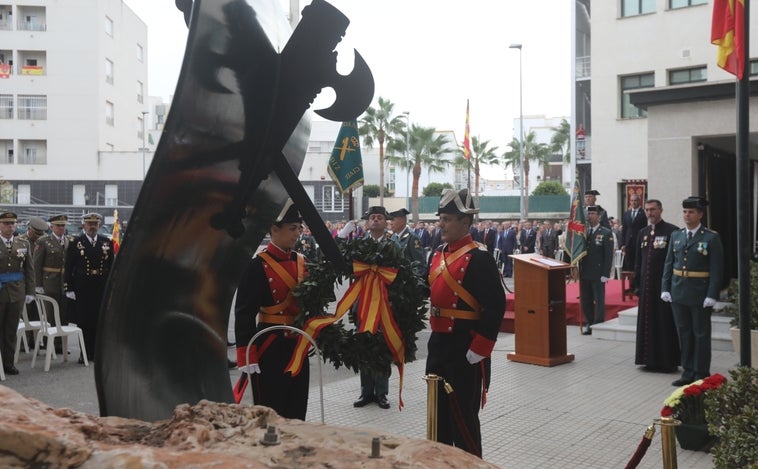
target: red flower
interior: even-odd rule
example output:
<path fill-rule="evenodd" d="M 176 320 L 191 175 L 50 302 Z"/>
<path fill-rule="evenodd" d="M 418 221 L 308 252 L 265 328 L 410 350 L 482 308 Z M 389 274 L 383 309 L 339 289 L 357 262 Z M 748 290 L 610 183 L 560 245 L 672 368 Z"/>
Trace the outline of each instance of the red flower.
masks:
<path fill-rule="evenodd" d="M 698 386 L 693 385 L 688 387 L 683 390 L 683 394 L 687 396 L 698 396 L 702 394 L 703 390 Z"/>
<path fill-rule="evenodd" d="M 672 408 L 668 406 L 664 406 L 661 411 L 660 413 L 662 417 L 669 417 L 673 414 L 673 410 Z"/>

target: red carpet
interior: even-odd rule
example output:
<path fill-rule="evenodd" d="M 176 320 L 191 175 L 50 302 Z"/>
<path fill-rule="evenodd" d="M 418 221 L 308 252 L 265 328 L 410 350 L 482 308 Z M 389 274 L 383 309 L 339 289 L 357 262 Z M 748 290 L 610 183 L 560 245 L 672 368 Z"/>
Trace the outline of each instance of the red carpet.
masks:
<path fill-rule="evenodd" d="M 605 317 L 606 321 L 618 317 L 618 313 L 623 310 L 637 306 L 637 297 L 631 297 L 627 296 L 625 302 L 622 298 L 621 291 L 621 280 L 610 280 L 606 285 L 605 309 L 606 313 Z M 566 283 L 566 317 L 568 325 L 578 325 L 582 314 L 579 296 L 579 282 Z M 500 330 L 503 332 L 514 332 L 513 317 L 514 319 L 514 294 L 509 294 L 506 298 L 506 312 Z"/>

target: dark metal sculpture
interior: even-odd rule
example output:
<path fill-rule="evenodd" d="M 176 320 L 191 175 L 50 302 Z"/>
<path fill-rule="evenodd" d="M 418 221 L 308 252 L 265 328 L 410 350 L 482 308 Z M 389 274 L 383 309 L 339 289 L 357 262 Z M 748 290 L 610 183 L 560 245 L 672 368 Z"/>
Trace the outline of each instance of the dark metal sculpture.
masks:
<path fill-rule="evenodd" d="M 226 357 L 226 337 L 229 309 L 239 276 L 289 195 L 295 200 L 311 228 L 322 228 L 317 240 L 330 258 L 339 263 L 341 256 L 297 177 L 307 146 L 311 123 L 304 113 L 323 87 L 333 87 L 338 98 L 330 108 L 317 112 L 327 118 L 342 121 L 358 117 L 373 99 L 373 79 L 367 65 L 356 51 L 354 72 L 347 76 L 337 74 L 335 49 L 350 21 L 324 0 L 315 0 L 303 10 L 303 19 L 289 38 L 290 29 L 275 0 L 175 0 L 190 28 L 184 61 L 171 111 L 108 282 L 100 319 L 96 354 L 95 375 L 101 413 L 151 421 L 168 417 L 178 403 L 195 403 L 202 399 L 233 403 Z"/>

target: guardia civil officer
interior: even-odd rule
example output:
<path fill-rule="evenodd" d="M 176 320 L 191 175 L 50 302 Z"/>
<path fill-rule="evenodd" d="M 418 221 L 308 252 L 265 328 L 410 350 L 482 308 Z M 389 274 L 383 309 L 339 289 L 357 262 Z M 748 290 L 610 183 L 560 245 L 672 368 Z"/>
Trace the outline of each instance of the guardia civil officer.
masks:
<path fill-rule="evenodd" d="M 430 263 L 429 280 L 431 291 L 430 325 L 432 333 L 428 342 L 426 373 L 440 376 L 444 380 L 439 383 L 437 407 L 438 441 L 454 446 L 481 457 L 482 450 L 479 414 L 483 393 L 489 385 L 490 359 L 505 309 L 505 294 L 496 262 L 483 245 L 473 242 L 470 231 L 474 216 L 478 211 L 467 189 L 459 191 L 447 189 L 442 192 L 438 212 L 443 245 L 433 252 Z M 444 388 L 444 381 L 452 386 L 456 399 L 450 399 Z M 456 414 L 462 415 L 462 422 L 455 418 Z"/>
<path fill-rule="evenodd" d="M 19 321 L 24 304 L 34 302 L 34 273 L 30 246 L 27 240 L 21 239 L 14 235 L 17 216 L 14 212 L 0 210 L 0 240 L 3 244 L 0 248 L 0 352 L 2 356 L 4 373 L 10 375 L 16 375 L 20 373 L 14 365 L 15 346 Z"/>
<path fill-rule="evenodd" d="M 708 204 L 707 200 L 701 197 L 693 196 L 685 199 L 682 203 L 685 228 L 672 233 L 664 266 L 661 291 L 661 299 L 671 303 L 680 344 L 683 372 L 680 379 L 673 382 L 673 386 L 683 386 L 710 375 L 711 347 L 711 315 L 720 291 L 723 273 L 723 247 L 718 233 L 705 227 L 701 222 L 705 208 Z"/>
<path fill-rule="evenodd" d="M 67 301 L 63 301 L 65 297 L 65 284 L 64 271 L 66 251 L 69 244 L 69 239 L 65 234 L 68 218 L 64 213 L 49 218 L 51 233 L 41 236 L 34 244 L 34 261 L 37 293 L 47 295 L 54 299 L 59 305 L 61 323 L 65 325 L 69 323 L 67 312 Z M 62 352 L 60 337 L 55 344 L 57 354 Z"/>
<path fill-rule="evenodd" d="M 74 302 L 70 311 L 73 320 L 82 330 L 88 360 L 94 360 L 97 328 L 106 282 L 113 260 L 112 244 L 109 239 L 98 234 L 102 220 L 102 215 L 93 212 L 83 216 L 82 220 L 83 232 L 69 243 L 66 253 L 64 272 L 66 281 L 65 290 L 65 296 Z M 84 357 L 80 355 L 79 364 L 84 363 Z"/>
<path fill-rule="evenodd" d="M 607 212 L 603 207 L 596 203 L 597 197 L 601 194 L 596 190 L 593 189 L 585 191 L 584 195 L 585 205 L 585 212 L 588 207 L 592 206 L 596 207 L 596 211 L 598 212 L 600 225 L 609 229 L 611 229 L 610 221 Z"/>
<path fill-rule="evenodd" d="M 421 241 L 417 234 L 407 226 L 407 216 L 410 212 L 404 208 L 400 209 L 389 213 L 390 221 L 390 227 L 392 232 L 391 239 L 398 243 L 402 250 L 404 257 L 410 261 L 412 270 L 415 276 L 426 277 L 426 256 Z"/>
<path fill-rule="evenodd" d="M 613 260 L 613 236 L 611 230 L 601 225 L 600 220 L 600 207 L 590 205 L 587 209 L 587 254 L 579 261 L 580 291 L 581 303 L 584 317 L 587 325 L 581 334 L 589 336 L 592 332 L 591 325 L 605 321 L 605 284 L 609 281 Z"/>
<path fill-rule="evenodd" d="M 307 275 L 305 257 L 294 249 L 302 228 L 302 218 L 290 199 L 270 229 L 271 242 L 250 261 L 240 280 L 235 307 L 235 335 L 237 342 L 237 363 L 240 370 L 250 374 L 255 403 L 270 407 L 283 417 L 304 420 L 306 416 L 309 385 L 309 365 L 307 357 L 300 372 L 294 376 L 284 371 L 292 357 L 299 335 L 290 331 L 276 330 L 265 333 L 257 339 L 251 348 L 253 352 L 246 358 L 247 345 L 256 333 L 275 325 L 293 326 L 300 311 L 291 292 Z"/>

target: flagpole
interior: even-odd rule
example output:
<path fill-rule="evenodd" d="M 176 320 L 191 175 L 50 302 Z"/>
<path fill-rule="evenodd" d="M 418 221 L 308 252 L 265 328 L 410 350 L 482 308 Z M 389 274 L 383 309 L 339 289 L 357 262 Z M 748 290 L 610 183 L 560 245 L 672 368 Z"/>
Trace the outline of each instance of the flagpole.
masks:
<path fill-rule="evenodd" d="M 752 253 L 751 232 L 749 213 L 750 195 L 749 130 L 750 69 L 749 52 L 749 22 L 750 1 L 746 0 L 744 4 L 743 27 L 744 34 L 742 56 L 737 62 L 742 69 L 736 86 L 737 114 L 737 135 L 736 139 L 737 153 L 737 205 L 738 251 L 739 311 L 740 343 L 740 365 L 744 367 L 751 367 L 750 296 L 750 258 Z"/>

